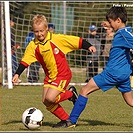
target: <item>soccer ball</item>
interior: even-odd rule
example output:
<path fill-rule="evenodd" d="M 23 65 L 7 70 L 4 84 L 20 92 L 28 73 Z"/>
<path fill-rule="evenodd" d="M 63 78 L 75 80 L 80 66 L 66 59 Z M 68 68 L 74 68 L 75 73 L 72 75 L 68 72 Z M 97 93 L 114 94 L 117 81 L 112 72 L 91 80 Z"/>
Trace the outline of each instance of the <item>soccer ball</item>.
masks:
<path fill-rule="evenodd" d="M 38 109 L 34 107 L 32 107 L 27 109 L 23 112 L 22 117 L 22 121 L 26 128 L 27 127 L 29 129 L 35 129 L 39 128 L 42 124 L 44 117 L 42 112 Z"/>

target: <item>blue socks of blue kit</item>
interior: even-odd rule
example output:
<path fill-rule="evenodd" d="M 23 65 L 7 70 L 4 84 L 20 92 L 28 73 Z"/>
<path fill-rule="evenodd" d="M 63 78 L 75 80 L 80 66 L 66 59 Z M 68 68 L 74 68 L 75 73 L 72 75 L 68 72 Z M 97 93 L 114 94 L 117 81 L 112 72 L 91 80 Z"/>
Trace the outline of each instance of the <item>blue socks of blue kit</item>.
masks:
<path fill-rule="evenodd" d="M 70 115 L 69 120 L 72 120 L 70 121 L 74 124 L 76 124 L 77 121 L 80 115 L 86 106 L 88 100 L 89 99 L 81 95 L 79 95 L 77 100 L 76 101 L 74 106 L 72 110 Z"/>

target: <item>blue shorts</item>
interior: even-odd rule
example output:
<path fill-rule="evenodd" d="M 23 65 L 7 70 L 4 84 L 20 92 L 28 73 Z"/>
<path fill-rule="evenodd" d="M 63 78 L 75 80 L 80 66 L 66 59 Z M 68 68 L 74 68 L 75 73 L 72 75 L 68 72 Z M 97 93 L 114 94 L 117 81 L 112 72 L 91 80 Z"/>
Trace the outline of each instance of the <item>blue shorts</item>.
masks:
<path fill-rule="evenodd" d="M 119 78 L 117 77 L 112 76 L 111 74 L 104 70 L 101 72 L 101 73 L 93 77 L 94 80 L 97 85 L 102 91 L 106 91 L 114 87 L 115 87 L 121 92 L 130 92 L 132 89 L 130 83 L 130 76 L 125 75 L 127 76 L 121 74 L 120 76 L 119 74 Z"/>

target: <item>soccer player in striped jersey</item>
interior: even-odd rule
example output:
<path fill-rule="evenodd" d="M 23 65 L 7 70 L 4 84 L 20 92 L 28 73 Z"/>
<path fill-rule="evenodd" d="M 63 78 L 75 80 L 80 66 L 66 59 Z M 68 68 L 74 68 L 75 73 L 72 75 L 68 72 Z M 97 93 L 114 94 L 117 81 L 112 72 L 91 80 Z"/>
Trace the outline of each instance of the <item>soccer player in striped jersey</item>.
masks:
<path fill-rule="evenodd" d="M 36 61 L 37 61 L 41 64 L 44 71 L 45 72 L 44 87 L 42 94 L 42 101 L 48 111 L 49 111 L 54 115 L 61 120 L 57 125 L 59 125 L 68 119 L 69 117 L 68 113 L 67 113 L 59 103 L 67 99 L 73 102 L 73 105 L 77 99 L 78 95 L 75 88 L 73 86 L 68 89 L 66 89 L 70 82 L 72 77 L 72 74 L 67 62 L 65 55 L 66 54 L 74 50 L 83 49 L 89 50 L 91 52 L 96 52 L 96 48 L 88 42 L 79 37 L 70 35 L 58 34 L 54 34 L 49 32 L 48 29 L 48 24 L 46 19 L 45 16 L 41 15 L 35 15 L 33 18 L 32 23 L 32 27 L 35 37 L 35 39 L 30 42 L 26 49 L 15 75 L 14 76 L 12 80 L 12 81 L 14 85 L 17 81 L 19 77 L 24 70 L 26 68 L 32 63 Z"/>

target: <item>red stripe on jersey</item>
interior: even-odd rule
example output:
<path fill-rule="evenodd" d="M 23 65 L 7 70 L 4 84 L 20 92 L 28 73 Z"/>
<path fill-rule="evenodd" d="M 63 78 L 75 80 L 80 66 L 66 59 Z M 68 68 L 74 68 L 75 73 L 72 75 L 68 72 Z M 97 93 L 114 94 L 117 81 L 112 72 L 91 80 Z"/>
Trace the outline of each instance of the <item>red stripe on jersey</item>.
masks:
<path fill-rule="evenodd" d="M 56 65 L 58 73 L 57 76 L 70 76 L 71 78 L 71 71 L 69 67 L 64 53 L 55 45 L 51 42 L 50 43 L 51 47 L 53 51 L 54 58 L 56 62 Z"/>
<path fill-rule="evenodd" d="M 39 49 L 39 45 L 38 45 L 35 50 L 35 54 L 36 58 L 40 64 L 41 64 L 43 69 L 44 69 L 46 75 L 48 76 L 48 71 L 46 67 L 46 65 L 42 56 Z"/>
<path fill-rule="evenodd" d="M 27 62 L 22 61 L 19 63 L 22 64 L 26 67 L 30 66 L 26 63 Z"/>
<path fill-rule="evenodd" d="M 82 47 L 82 40 L 84 39 L 80 38 L 79 41 L 79 49 L 83 48 Z"/>

